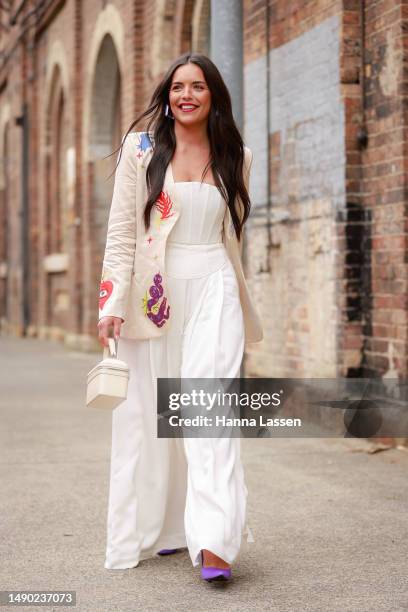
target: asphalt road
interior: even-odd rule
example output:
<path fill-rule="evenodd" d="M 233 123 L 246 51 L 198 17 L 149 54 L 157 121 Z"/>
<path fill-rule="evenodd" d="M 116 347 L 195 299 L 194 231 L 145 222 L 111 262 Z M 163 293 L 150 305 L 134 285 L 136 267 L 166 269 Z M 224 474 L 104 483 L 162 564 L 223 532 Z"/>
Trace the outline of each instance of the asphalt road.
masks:
<path fill-rule="evenodd" d="M 23 607 L 27 610 L 74 609 L 82 612 L 184 611 L 243 611 L 247 610 L 298 611 L 408 611 L 408 453 L 397 449 L 369 454 L 370 444 L 363 440 L 327 438 L 305 439 L 246 439 L 241 443 L 248 490 L 248 518 L 251 538 L 245 539 L 233 569 L 233 581 L 222 586 L 201 581 L 199 568 L 193 568 L 186 549 L 174 555 L 142 561 L 137 568 L 126 570 L 104 570 L 106 516 L 108 489 L 111 414 L 85 408 L 85 380 L 87 371 L 100 360 L 100 354 L 75 353 L 53 342 L 1 337 L 0 361 L 0 464 L 2 489 L 0 499 L 0 590 L 76 590 L 77 607 Z M 8 606 L 5 610 L 24 609 Z"/>

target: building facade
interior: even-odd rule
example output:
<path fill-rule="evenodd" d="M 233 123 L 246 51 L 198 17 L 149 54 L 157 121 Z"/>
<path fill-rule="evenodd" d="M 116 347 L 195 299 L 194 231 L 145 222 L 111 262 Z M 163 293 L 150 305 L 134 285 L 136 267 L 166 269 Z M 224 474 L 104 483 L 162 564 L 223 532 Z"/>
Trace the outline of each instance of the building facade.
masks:
<path fill-rule="evenodd" d="M 86 349 L 96 345 L 98 290 L 113 180 L 109 178 L 117 159 L 110 155 L 137 114 L 143 111 L 155 86 L 173 59 L 189 49 L 207 54 L 217 63 L 231 91 L 235 116 L 245 142 L 254 153 L 250 190 L 253 208 L 245 233 L 245 268 L 265 327 L 265 339 L 247 350 L 244 369 L 247 376 L 331 377 L 336 376 L 405 376 L 407 367 L 407 155 L 407 4 L 402 0 L 117 0 L 32 0 L 0 3 L 0 309 L 2 333 L 59 338 L 71 346 Z"/>

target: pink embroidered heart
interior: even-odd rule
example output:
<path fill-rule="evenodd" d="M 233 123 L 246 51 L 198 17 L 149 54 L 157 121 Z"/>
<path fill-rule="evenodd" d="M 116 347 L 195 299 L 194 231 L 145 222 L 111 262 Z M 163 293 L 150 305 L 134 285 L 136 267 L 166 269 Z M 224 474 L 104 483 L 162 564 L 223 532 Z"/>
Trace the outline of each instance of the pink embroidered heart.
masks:
<path fill-rule="evenodd" d="M 113 289 L 113 285 L 112 281 L 108 280 L 104 281 L 102 281 L 100 285 L 99 304 L 99 308 L 102 310 L 107 300 L 108 300 L 112 293 Z"/>

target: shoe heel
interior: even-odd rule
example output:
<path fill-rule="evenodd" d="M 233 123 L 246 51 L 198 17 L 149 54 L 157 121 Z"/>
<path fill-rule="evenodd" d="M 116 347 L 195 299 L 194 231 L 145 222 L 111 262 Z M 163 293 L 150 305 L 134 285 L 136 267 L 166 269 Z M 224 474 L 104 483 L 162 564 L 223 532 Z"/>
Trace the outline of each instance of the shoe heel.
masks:
<path fill-rule="evenodd" d="M 203 554 L 202 550 L 200 551 L 201 557 L 201 578 L 207 582 L 218 581 L 226 581 L 231 579 L 231 569 L 220 568 L 214 567 L 203 567 Z"/>

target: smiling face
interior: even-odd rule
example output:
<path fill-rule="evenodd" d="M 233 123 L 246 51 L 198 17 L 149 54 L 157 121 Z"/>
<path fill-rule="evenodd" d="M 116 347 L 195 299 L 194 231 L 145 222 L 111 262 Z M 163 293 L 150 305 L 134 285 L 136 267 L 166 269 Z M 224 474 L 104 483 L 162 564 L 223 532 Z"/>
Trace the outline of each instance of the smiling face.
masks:
<path fill-rule="evenodd" d="M 188 63 L 176 69 L 173 75 L 172 82 L 170 87 L 169 96 L 171 111 L 175 119 L 186 126 L 200 123 L 207 120 L 211 106 L 211 93 L 207 85 L 202 69 L 194 63 Z"/>

